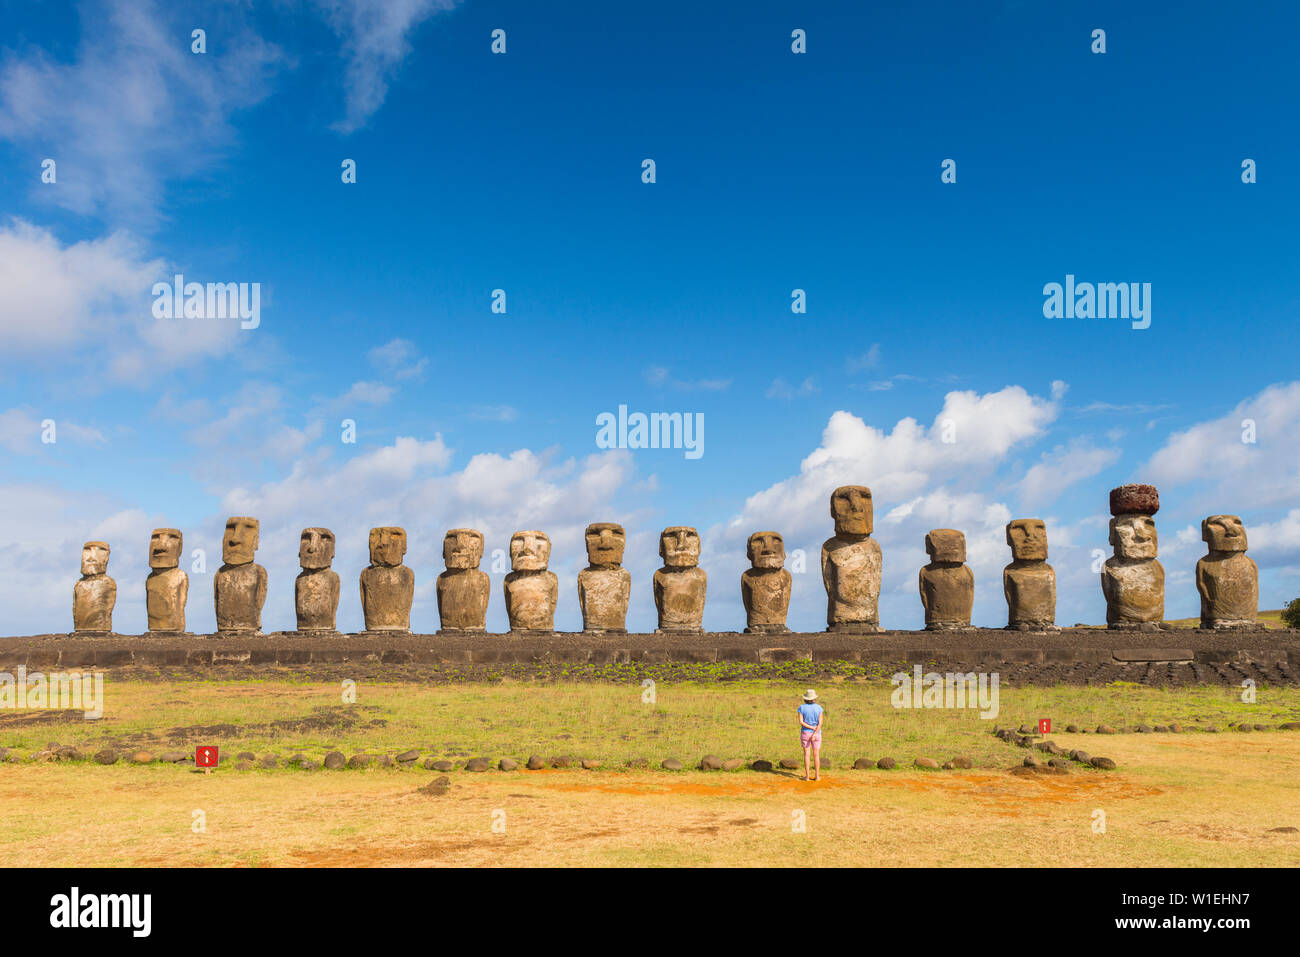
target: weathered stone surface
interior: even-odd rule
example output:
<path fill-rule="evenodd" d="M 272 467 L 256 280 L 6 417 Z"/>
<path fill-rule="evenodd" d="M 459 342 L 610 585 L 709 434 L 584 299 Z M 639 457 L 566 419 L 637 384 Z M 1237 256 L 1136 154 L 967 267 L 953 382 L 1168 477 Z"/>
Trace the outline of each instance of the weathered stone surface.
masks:
<path fill-rule="evenodd" d="M 830 512 L 835 524 L 835 535 L 823 544 L 821 552 L 821 569 L 828 598 L 827 631 L 849 631 L 866 634 L 879 631 L 878 601 L 881 587 L 882 557 L 880 546 L 871 536 L 873 529 L 873 502 L 871 490 L 864 486 L 841 486 L 830 497 Z"/>
<path fill-rule="evenodd" d="M 491 769 L 491 762 L 487 758 L 480 757 L 470 759 L 465 766 L 465 771 L 476 772 L 485 772 Z"/>
<path fill-rule="evenodd" d="M 1061 769 L 1068 769 L 1069 763 L 1066 759 L 1059 757 L 1052 757 L 1047 762 L 1049 766 Z"/>
<path fill-rule="evenodd" d="M 722 759 L 714 755 L 710 754 L 702 757 L 699 766 L 700 770 L 704 770 L 713 771 L 722 769 Z"/>
<path fill-rule="evenodd" d="M 518 767 L 518 763 L 510 758 L 506 757 L 499 760 L 498 766 L 499 770 L 505 772 L 515 771 Z"/>
<path fill-rule="evenodd" d="M 597 759 L 590 759 L 584 758 L 579 763 L 582 768 L 586 770 L 593 770 L 598 769 L 602 766 L 602 762 Z"/>
<path fill-rule="evenodd" d="M 395 760 L 400 764 L 409 764 L 417 761 L 420 753 L 418 749 L 410 749 L 396 755 Z"/>
<path fill-rule="evenodd" d="M 246 771 L 253 770 L 256 765 L 251 761 L 243 760 L 245 761 L 237 761 L 234 765 L 234 769 L 240 771 Z"/>
<path fill-rule="evenodd" d="M 246 751 L 241 751 L 236 756 L 236 760 L 247 760 L 251 761 L 256 760 L 257 757 L 254 753 Z"/>
<path fill-rule="evenodd" d="M 1093 767 L 1104 770 L 1112 770 L 1116 768 L 1116 763 L 1111 759 L 1099 756 L 1091 758 L 1090 763 Z"/>
<path fill-rule="evenodd" d="M 410 631 L 410 614 L 414 591 L 414 572 L 402 564 L 407 545 L 406 531 L 399 527 L 377 527 L 371 529 L 369 535 L 370 565 L 362 571 L 360 578 L 361 599 L 366 631 Z"/>
<path fill-rule="evenodd" d="M 562 769 L 569 768 L 573 763 L 573 759 L 571 755 L 558 755 L 551 758 L 551 766 L 555 768 Z"/>
<path fill-rule="evenodd" d="M 331 569 L 336 543 L 332 530 L 320 527 L 304 528 L 301 533 L 299 554 L 301 571 L 295 580 L 295 606 L 298 631 L 336 631 L 336 616 L 341 587 L 339 575 Z"/>
<path fill-rule="evenodd" d="M 577 586 L 584 633 L 594 634 L 626 632 L 626 617 L 631 591 L 631 573 L 622 567 L 626 536 L 623 526 L 615 523 L 594 523 L 585 528 L 585 541 L 589 565 L 578 573 Z"/>
<path fill-rule="evenodd" d="M 973 759 L 968 755 L 962 754 L 954 757 L 951 762 L 954 768 L 961 769 L 971 769 L 973 766 Z"/>
<path fill-rule="evenodd" d="M 437 578 L 436 589 L 440 626 L 444 630 L 484 632 L 491 587 L 490 577 L 479 568 L 483 554 L 484 542 L 482 533 L 475 529 L 459 528 L 450 530 L 444 535 L 443 554 L 446 570 Z"/>
<path fill-rule="evenodd" d="M 171 750 L 163 753 L 158 757 L 159 762 L 166 763 L 180 763 L 185 761 L 192 756 L 186 751 Z"/>
<path fill-rule="evenodd" d="M 1101 574 L 1101 584 L 1107 603 L 1107 623 L 1111 628 L 1156 627 L 1164 618 L 1164 569 L 1157 560 L 1158 543 L 1155 525 L 1150 512 L 1117 513 L 1110 521 L 1109 540 L 1114 549 L 1114 556 L 1107 560 Z M 1151 488 L 1147 486 L 1127 486 L 1122 488 Z M 1112 505 L 1115 501 L 1116 489 L 1112 493 Z M 1131 501 L 1121 495 L 1121 502 Z M 1149 501 L 1143 498 L 1138 504 Z"/>
<path fill-rule="evenodd" d="M 1153 516 L 1159 511 L 1159 498 L 1157 489 L 1153 486 L 1141 484 L 1128 484 L 1111 490 L 1109 497 L 1110 512 L 1114 516 L 1133 514 Z"/>
<path fill-rule="evenodd" d="M 1209 630 L 1256 627 L 1258 614 L 1258 569 L 1254 561 L 1246 555 L 1247 537 L 1241 518 L 1234 515 L 1214 515 L 1202 520 L 1202 537 L 1208 547 L 1207 555 L 1198 560 L 1196 568 L 1196 585 L 1201 598 L 1201 627 Z"/>
<path fill-rule="evenodd" d="M 432 796 L 441 796 L 447 794 L 451 787 L 451 779 L 444 775 L 436 778 L 425 785 L 417 789 L 419 793 L 421 793 Z"/>
<path fill-rule="evenodd" d="M 630 769 L 645 769 L 649 767 L 649 760 L 644 757 L 631 758 L 626 762 L 626 766 Z"/>
<path fill-rule="evenodd" d="M 1096 733 L 1101 734 L 1115 734 L 1119 732 L 1113 727 L 1105 724 L 1101 724 L 1096 730 Z"/>
<path fill-rule="evenodd" d="M 933 759 L 926 757 L 917 757 L 914 762 L 915 767 L 927 769 L 939 769 L 939 763 Z"/>
<path fill-rule="evenodd" d="M 1040 767 L 1042 762 L 1032 753 L 1024 757 L 1023 766 L 1028 767 Z"/>
<path fill-rule="evenodd" d="M 539 770 L 545 768 L 547 765 L 544 759 L 539 756 L 534 754 L 529 757 L 525 765 L 528 770 Z"/>
<path fill-rule="evenodd" d="M 853 768 L 859 770 L 865 770 L 873 768 L 875 765 L 871 759 L 863 757 L 856 760 L 853 765 Z"/>
<path fill-rule="evenodd" d="M 1008 630 L 1055 630 L 1056 580 L 1054 569 L 1046 562 L 1048 547 L 1045 523 L 1040 519 L 1015 519 L 1006 525 L 1006 542 L 1011 547 L 1013 561 L 1004 568 L 1003 577 L 1004 593 L 1008 606 Z"/>
<path fill-rule="evenodd" d="M 744 760 L 736 758 L 724 760 L 722 763 L 722 771 L 734 771 L 738 770 L 744 766 Z"/>
<path fill-rule="evenodd" d="M 113 749 L 109 748 L 98 751 L 93 757 L 95 762 L 102 765 L 108 765 L 115 764 L 120 758 L 120 753 Z"/>
<path fill-rule="evenodd" d="M 510 543 L 512 572 L 507 575 L 504 583 L 505 603 L 511 631 L 553 631 L 555 611 L 558 599 L 558 577 L 547 569 L 551 550 L 551 542 L 545 533 L 535 530 L 515 532 Z"/>
<path fill-rule="evenodd" d="M 269 754 L 262 757 L 258 763 L 259 767 L 266 769 L 275 769 L 281 766 L 280 758 L 276 755 Z"/>
<path fill-rule="evenodd" d="M 752 533 L 747 542 L 747 555 L 752 567 L 741 574 L 742 603 L 746 613 L 746 632 L 788 632 L 786 622 L 792 587 L 792 576 L 784 569 L 785 551 L 782 535 L 773 531 Z"/>
<path fill-rule="evenodd" d="M 116 597 L 116 583 L 106 572 L 110 554 L 109 544 L 101 541 L 84 542 L 81 561 L 81 579 L 74 585 L 73 612 L 73 631 L 80 633 L 108 633 L 112 631 L 112 618 Z"/>
<path fill-rule="evenodd" d="M 328 769 L 335 770 L 343 768 L 347 764 L 347 759 L 343 753 L 338 751 L 332 751 L 327 753 L 324 759 L 324 767 Z"/>
<path fill-rule="evenodd" d="M 444 772 L 455 770 L 455 765 L 451 760 L 442 759 L 440 760 L 432 760 L 427 762 L 429 769 Z"/>
<path fill-rule="evenodd" d="M 772 762 L 764 759 L 756 759 L 751 764 L 751 769 L 760 772 L 770 772 L 774 770 Z"/>
<path fill-rule="evenodd" d="M 150 752 L 141 750 L 131 754 L 128 760 L 133 764 L 147 764 L 152 763 L 155 759 L 154 755 Z"/>
<path fill-rule="evenodd" d="M 896 767 L 896 761 L 891 757 L 883 757 L 877 761 L 876 766 L 878 769 L 889 770 Z"/>
<path fill-rule="evenodd" d="M 789 770 L 796 770 L 801 768 L 801 762 L 794 760 L 796 759 L 784 758 L 779 760 L 779 765 L 782 769 Z"/>
<path fill-rule="evenodd" d="M 931 562 L 919 571 L 919 586 L 927 630 L 948 630 L 969 628 L 974 598 L 974 579 L 972 570 L 965 564 L 966 547 L 964 535 L 959 531 L 951 529 L 933 529 L 926 535 L 925 544 Z"/>
<path fill-rule="evenodd" d="M 707 574 L 698 566 L 701 545 L 697 530 L 691 527 L 677 526 L 667 528 L 661 533 L 659 552 L 665 564 L 653 575 L 653 592 L 658 615 L 658 631 L 702 633 L 702 620 L 707 591 Z"/>
<path fill-rule="evenodd" d="M 248 632 L 257 633 L 261 631 L 261 615 L 267 592 L 267 572 L 253 560 L 259 540 L 260 525 L 257 519 L 245 516 L 238 516 L 227 519 L 222 542 L 223 564 L 213 577 L 215 611 L 218 631 Z"/>
<path fill-rule="evenodd" d="M 668 758 L 661 763 L 661 767 L 666 770 L 673 771 L 679 771 L 683 770 L 683 765 L 680 760 L 673 758 Z"/>
<path fill-rule="evenodd" d="M 185 611 L 188 589 L 188 576 L 178 567 L 183 546 L 182 533 L 177 529 L 159 528 L 152 531 L 150 544 L 149 561 L 151 570 L 146 582 L 146 596 L 148 625 L 150 632 L 185 632 Z"/>
<path fill-rule="evenodd" d="M 1069 756 L 1074 760 L 1080 763 L 1087 764 L 1091 764 L 1091 755 L 1087 752 L 1080 750 L 1071 751 Z"/>
<path fill-rule="evenodd" d="M 371 756 L 363 753 L 356 753 L 347 761 L 347 766 L 354 769 L 367 768 L 372 762 Z"/>

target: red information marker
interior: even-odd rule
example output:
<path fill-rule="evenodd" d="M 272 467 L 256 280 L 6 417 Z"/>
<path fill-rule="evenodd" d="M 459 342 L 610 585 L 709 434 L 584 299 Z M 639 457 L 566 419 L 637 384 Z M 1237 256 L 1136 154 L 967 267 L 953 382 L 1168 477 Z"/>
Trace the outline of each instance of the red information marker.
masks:
<path fill-rule="evenodd" d="M 1047 734 L 1051 733 L 1051 718 L 1041 718 L 1038 723 L 1038 730 L 1040 734 Z"/>
<path fill-rule="evenodd" d="M 197 749 L 196 753 L 195 762 L 197 767 L 207 769 L 216 768 L 218 761 L 218 748 L 206 746 Z"/>

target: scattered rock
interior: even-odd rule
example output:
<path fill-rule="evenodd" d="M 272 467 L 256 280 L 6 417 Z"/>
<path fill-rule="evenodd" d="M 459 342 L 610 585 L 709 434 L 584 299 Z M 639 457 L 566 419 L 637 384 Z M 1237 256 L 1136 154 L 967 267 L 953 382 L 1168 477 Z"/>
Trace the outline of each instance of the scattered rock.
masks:
<path fill-rule="evenodd" d="M 1152 733 L 1154 730 L 1152 726 L 1143 723 L 1136 726 L 1135 731 L 1138 733 Z"/>
<path fill-rule="evenodd" d="M 392 768 L 396 766 L 396 762 L 392 755 L 386 754 L 375 756 L 375 760 L 378 765 L 385 768 Z"/>
<path fill-rule="evenodd" d="M 954 757 L 950 762 L 954 768 L 961 769 L 971 769 L 973 766 L 973 760 L 969 755 L 963 754 Z"/>
<path fill-rule="evenodd" d="M 878 769 L 889 770 L 896 768 L 896 761 L 891 757 L 883 757 L 877 761 L 876 766 Z"/>
<path fill-rule="evenodd" d="M 1059 757 L 1053 757 L 1047 761 L 1049 766 L 1056 768 L 1067 769 L 1070 763 L 1066 759 Z"/>
<path fill-rule="evenodd" d="M 586 770 L 594 770 L 599 769 L 602 765 L 602 761 L 595 759 L 583 759 L 579 762 L 581 767 Z"/>
<path fill-rule="evenodd" d="M 1269 833 L 1297 833 L 1300 829 L 1292 826 L 1284 826 L 1267 829 Z"/>
<path fill-rule="evenodd" d="M 674 758 L 668 758 L 661 763 L 661 767 L 666 770 L 673 771 L 679 771 L 683 770 L 683 766 L 682 762 Z"/>
<path fill-rule="evenodd" d="M 491 767 L 491 763 L 489 759 L 482 757 L 477 757 L 468 761 L 465 766 L 465 771 L 476 772 L 483 772 L 488 771 Z"/>
<path fill-rule="evenodd" d="M 773 765 L 770 761 L 763 759 L 756 759 L 751 764 L 751 769 L 755 771 L 764 772 L 770 772 L 774 770 Z"/>
<path fill-rule="evenodd" d="M 297 762 L 297 766 L 303 770 L 308 771 L 318 770 L 322 768 L 322 764 L 305 756 Z"/>
<path fill-rule="evenodd" d="M 417 761 L 420 753 L 418 749 L 411 749 L 396 755 L 395 760 L 400 764 L 408 765 Z"/>
<path fill-rule="evenodd" d="M 525 767 L 530 770 L 539 770 L 546 767 L 546 762 L 539 755 L 531 755 L 527 761 Z"/>
<path fill-rule="evenodd" d="M 99 764 L 104 765 L 111 765 L 116 763 L 119 759 L 120 755 L 116 750 L 110 748 L 101 750 L 94 755 L 94 761 Z"/>
<path fill-rule="evenodd" d="M 1025 767 L 1041 767 L 1041 762 L 1034 754 L 1028 754 L 1023 763 Z"/>
<path fill-rule="evenodd" d="M 510 758 L 506 757 L 499 760 L 498 766 L 499 770 L 507 772 L 518 770 L 518 763 Z"/>
<path fill-rule="evenodd" d="M 179 763 L 186 760 L 189 756 L 188 752 L 180 751 L 167 751 L 160 755 L 158 761 L 165 763 Z"/>
<path fill-rule="evenodd" d="M 1169 730 L 1168 726 L 1160 725 L 1155 725 L 1154 728 L 1155 733 L 1169 733 Z"/>
<path fill-rule="evenodd" d="M 1085 751 L 1079 750 L 1070 751 L 1070 758 L 1082 764 L 1090 764 L 1091 760 L 1091 755 Z"/>
<path fill-rule="evenodd" d="M 1260 723 L 1256 723 L 1252 726 L 1254 731 L 1264 731 L 1268 730 L 1268 726 Z"/>
<path fill-rule="evenodd" d="M 1115 762 L 1111 759 L 1099 756 L 1091 758 L 1090 763 L 1094 768 L 1105 770 L 1112 770 L 1116 768 Z"/>
<path fill-rule="evenodd" d="M 1279 725 L 1279 730 L 1290 731 L 1300 731 L 1300 722 L 1287 722 Z"/>
<path fill-rule="evenodd" d="M 324 758 L 324 768 L 335 770 L 343 768 L 346 764 L 347 760 L 344 754 L 338 751 L 330 751 Z"/>
<path fill-rule="evenodd" d="M 256 761 L 257 757 L 253 752 L 243 751 L 237 754 L 236 759 L 238 761 Z"/>
<path fill-rule="evenodd" d="M 721 770 L 722 766 L 722 760 L 715 755 L 709 754 L 702 757 L 699 764 L 699 769 L 708 771 Z"/>
<path fill-rule="evenodd" d="M 367 768 L 371 763 L 371 756 L 363 753 L 356 753 L 347 762 L 348 767 L 354 769 Z"/>
<path fill-rule="evenodd" d="M 930 758 L 924 757 L 917 757 L 914 762 L 914 766 L 919 768 L 934 769 L 939 769 L 938 762 Z"/>
<path fill-rule="evenodd" d="M 134 764 L 146 764 L 151 763 L 155 760 L 154 755 L 147 751 L 138 751 L 129 756 L 128 760 Z"/>
<path fill-rule="evenodd" d="M 1110 725 L 1102 724 L 1096 729 L 1096 733 L 1101 734 L 1116 734 L 1117 730 Z"/>
<path fill-rule="evenodd" d="M 1065 729 L 1067 733 L 1079 733 L 1080 729 L 1078 725 L 1074 724 L 1068 724 Z"/>
<path fill-rule="evenodd" d="M 1249 724 L 1243 723 L 1236 726 L 1235 730 L 1239 732 L 1253 732 L 1254 728 Z"/>
<path fill-rule="evenodd" d="M 789 770 L 798 770 L 801 766 L 799 762 L 793 759 L 786 758 L 781 760 L 780 758 L 779 765 L 782 769 Z"/>
<path fill-rule="evenodd" d="M 1219 733 L 1220 731 L 1219 727 L 1214 724 L 1210 724 L 1206 726 L 1205 731 L 1209 733 Z"/>
<path fill-rule="evenodd" d="M 551 762 L 551 766 L 555 768 L 569 768 L 573 762 L 572 756 L 567 755 L 560 755 L 552 758 Z"/>
<path fill-rule="evenodd" d="M 253 762 L 245 760 L 235 762 L 234 769 L 241 771 L 247 771 L 252 770 L 255 766 Z"/>
<path fill-rule="evenodd" d="M 1172 722 L 1168 727 L 1169 733 L 1181 733 L 1183 729 L 1182 725 L 1178 722 Z"/>
<path fill-rule="evenodd" d="M 626 766 L 631 769 L 645 769 L 649 767 L 649 760 L 643 757 L 631 758 L 626 762 Z"/>
<path fill-rule="evenodd" d="M 418 792 L 433 796 L 439 796 L 447 794 L 451 786 L 451 781 L 449 777 L 442 775 L 418 789 Z"/>
<path fill-rule="evenodd" d="M 864 757 L 856 760 L 853 765 L 853 768 L 857 770 L 865 770 L 870 769 L 876 765 L 869 759 Z"/>
<path fill-rule="evenodd" d="M 722 771 L 735 771 L 741 769 L 744 765 L 744 759 L 734 758 L 723 761 L 722 766 Z"/>
<path fill-rule="evenodd" d="M 951 760 L 944 762 L 940 769 L 947 770 L 953 770 L 954 766 Z"/>
<path fill-rule="evenodd" d="M 279 767 L 280 763 L 280 759 L 275 755 L 268 754 L 260 759 L 258 765 L 264 769 L 275 769 Z"/>

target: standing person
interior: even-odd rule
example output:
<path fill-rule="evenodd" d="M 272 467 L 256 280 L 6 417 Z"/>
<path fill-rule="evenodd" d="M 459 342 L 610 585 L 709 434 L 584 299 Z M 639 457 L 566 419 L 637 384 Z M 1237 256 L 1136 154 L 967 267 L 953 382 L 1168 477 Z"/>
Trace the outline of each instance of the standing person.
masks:
<path fill-rule="evenodd" d="M 820 752 L 822 741 L 822 730 L 824 722 L 824 709 L 817 701 L 818 696 L 815 690 L 808 689 L 803 696 L 803 703 L 798 709 L 801 742 L 804 756 L 805 780 L 820 780 Z M 811 773 L 810 770 L 810 750 L 811 752 Z"/>

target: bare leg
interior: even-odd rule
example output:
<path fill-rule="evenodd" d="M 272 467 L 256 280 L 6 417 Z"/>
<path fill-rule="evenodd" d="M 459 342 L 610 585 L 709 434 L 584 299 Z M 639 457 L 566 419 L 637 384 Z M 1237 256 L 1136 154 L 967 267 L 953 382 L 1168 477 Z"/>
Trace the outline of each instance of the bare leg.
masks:
<path fill-rule="evenodd" d="M 803 750 L 805 773 L 804 781 L 810 780 L 809 757 L 810 749 L 806 747 Z"/>
<path fill-rule="evenodd" d="M 812 766 L 814 770 L 814 775 L 813 780 L 819 780 L 820 776 L 820 744 L 814 742 L 811 748 L 812 756 Z M 807 752 L 805 752 L 805 759 L 807 763 Z"/>

